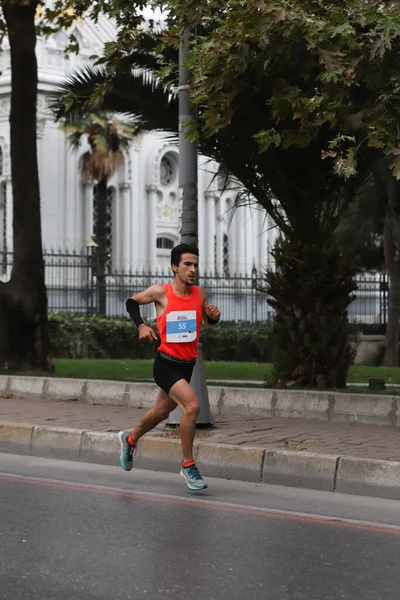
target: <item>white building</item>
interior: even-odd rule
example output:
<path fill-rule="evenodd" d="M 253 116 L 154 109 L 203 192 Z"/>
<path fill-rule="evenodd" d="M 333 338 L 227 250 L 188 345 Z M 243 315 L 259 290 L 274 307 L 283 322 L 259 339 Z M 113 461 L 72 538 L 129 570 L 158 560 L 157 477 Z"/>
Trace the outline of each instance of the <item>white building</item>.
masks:
<path fill-rule="evenodd" d="M 39 77 L 38 118 L 38 149 L 42 207 L 42 225 L 44 248 L 81 249 L 88 245 L 93 229 L 93 185 L 83 183 L 79 171 L 79 155 L 70 151 L 65 135 L 46 113 L 47 94 L 68 74 L 88 62 L 91 55 L 101 54 L 104 41 L 113 37 L 113 26 L 104 17 L 96 25 L 89 21 L 76 25 L 74 32 L 80 43 L 80 55 L 64 58 L 64 49 L 67 44 L 67 36 L 63 31 L 46 40 L 39 38 L 37 46 Z M 178 161 L 178 146 L 170 144 L 162 133 L 148 133 L 135 140 L 125 158 L 125 163 L 110 181 L 110 238 L 113 266 L 120 270 L 143 268 L 154 269 L 168 264 L 168 249 L 179 241 Z M 220 193 L 217 185 L 212 183 L 214 166 L 204 157 L 199 158 L 199 244 L 202 268 L 208 271 L 228 272 L 250 272 L 253 267 L 262 268 L 266 263 L 272 237 L 265 211 L 241 207 L 232 217 L 233 192 Z M 9 53 L 6 46 L 0 56 L 0 144 L 3 159 L 1 168 L 2 212 L 2 242 L 8 249 L 12 248 L 12 215 L 9 149 L 9 122 L 10 86 Z"/>
<path fill-rule="evenodd" d="M 76 23 L 73 31 L 80 43 L 80 54 L 65 58 L 64 53 L 68 38 L 66 33 L 60 32 L 48 39 L 38 39 L 37 50 L 39 86 L 38 97 L 38 153 L 42 211 L 42 235 L 45 252 L 67 250 L 85 254 L 92 235 L 95 208 L 94 185 L 83 182 L 79 168 L 80 154 L 70 150 L 65 134 L 53 121 L 47 110 L 48 95 L 66 75 L 90 62 L 90 56 L 102 54 L 104 41 L 113 37 L 113 27 L 107 18 L 101 18 L 97 24 L 87 21 Z M 135 139 L 125 157 L 124 163 L 109 182 L 109 220 L 108 239 L 112 270 L 122 272 L 169 270 L 170 249 L 179 242 L 180 203 L 178 197 L 178 146 L 172 143 L 169 135 L 158 132 L 151 132 Z M 200 267 L 202 273 L 216 273 L 221 277 L 247 274 L 251 276 L 252 269 L 262 270 L 268 262 L 270 249 L 276 235 L 265 212 L 255 207 L 242 207 L 232 213 L 235 191 L 222 191 L 218 187 L 218 178 L 214 178 L 215 164 L 204 157 L 199 157 L 198 200 Z M 10 100 L 10 63 L 9 50 L 5 40 L 0 57 L 0 251 L 12 252 L 12 189 L 11 185 L 9 120 Z M 65 280 L 58 296 L 63 296 L 65 285 L 81 286 L 80 281 Z M 8 275 L 3 267 L 3 279 Z M 47 281 L 48 285 L 55 287 L 53 282 Z"/>

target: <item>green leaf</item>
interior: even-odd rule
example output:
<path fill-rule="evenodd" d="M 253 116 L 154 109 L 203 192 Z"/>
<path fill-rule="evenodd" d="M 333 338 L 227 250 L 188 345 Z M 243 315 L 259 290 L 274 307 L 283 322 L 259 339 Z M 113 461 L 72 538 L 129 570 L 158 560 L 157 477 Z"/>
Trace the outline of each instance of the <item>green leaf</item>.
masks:
<path fill-rule="evenodd" d="M 394 162 L 390 165 L 390 167 L 392 171 L 393 176 L 398 180 L 400 180 L 400 157 L 397 157 Z"/>
<path fill-rule="evenodd" d="M 344 53 L 339 50 L 332 49 L 330 50 L 320 48 L 318 52 L 319 54 L 320 62 L 325 64 L 326 68 L 327 68 L 328 72 L 334 72 L 339 70 L 342 66 L 342 57 L 344 57 Z"/>
<path fill-rule="evenodd" d="M 279 147 L 281 143 L 282 139 L 280 134 L 276 130 L 272 128 L 272 129 L 260 131 L 260 132 L 254 135 L 254 138 L 258 144 L 260 153 L 266 152 L 271 146 Z"/>
<path fill-rule="evenodd" d="M 386 44 L 385 40 L 381 37 L 378 37 L 374 42 L 371 48 L 370 55 L 371 60 L 377 58 L 375 57 L 383 58 L 386 48 Z"/>
<path fill-rule="evenodd" d="M 350 36 L 354 34 L 354 29 L 353 27 L 350 23 L 346 22 L 334 28 L 331 33 L 331 37 L 341 36 L 345 37 Z"/>
<path fill-rule="evenodd" d="M 375 137 L 371 137 L 368 141 L 368 146 L 372 148 L 374 148 L 381 149 L 385 147 L 385 142 L 377 136 L 373 136 Z"/>
<path fill-rule="evenodd" d="M 341 146 L 344 142 L 356 143 L 356 138 L 353 136 L 338 134 L 334 139 L 329 142 L 328 147 L 333 150 L 334 150 Z"/>

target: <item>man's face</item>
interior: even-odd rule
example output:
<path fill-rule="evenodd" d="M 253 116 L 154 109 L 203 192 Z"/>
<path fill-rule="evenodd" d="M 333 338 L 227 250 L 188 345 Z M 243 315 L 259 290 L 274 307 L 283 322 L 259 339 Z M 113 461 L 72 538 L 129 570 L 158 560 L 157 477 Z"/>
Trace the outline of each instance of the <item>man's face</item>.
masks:
<path fill-rule="evenodd" d="M 198 258 L 195 254 L 187 253 L 183 253 L 181 256 L 181 260 L 179 266 L 174 268 L 174 272 L 181 282 L 185 284 L 190 286 L 194 285 L 195 281 L 196 274 L 198 267 Z"/>

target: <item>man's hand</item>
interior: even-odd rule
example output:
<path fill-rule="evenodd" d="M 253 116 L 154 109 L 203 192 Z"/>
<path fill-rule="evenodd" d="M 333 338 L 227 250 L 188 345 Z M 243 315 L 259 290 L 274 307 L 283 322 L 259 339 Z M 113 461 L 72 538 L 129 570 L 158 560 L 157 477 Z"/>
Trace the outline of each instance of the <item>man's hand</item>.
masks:
<path fill-rule="evenodd" d="M 145 324 L 140 325 L 140 326 L 138 330 L 138 335 L 140 340 L 148 341 L 152 341 L 157 339 L 157 336 L 154 330 L 150 327 Z"/>
<path fill-rule="evenodd" d="M 221 315 L 221 311 L 217 308 L 219 307 L 209 304 L 206 307 L 206 311 L 207 317 L 208 317 L 214 321 L 219 321 Z"/>

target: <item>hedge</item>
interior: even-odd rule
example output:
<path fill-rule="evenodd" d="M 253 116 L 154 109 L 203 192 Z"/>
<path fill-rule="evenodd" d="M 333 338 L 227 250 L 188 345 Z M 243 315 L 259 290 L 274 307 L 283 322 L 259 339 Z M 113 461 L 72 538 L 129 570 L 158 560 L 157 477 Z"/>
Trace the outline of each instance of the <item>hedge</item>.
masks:
<path fill-rule="evenodd" d="M 156 356 L 157 342 L 152 343 L 139 341 L 136 327 L 131 320 L 121 317 L 112 317 L 90 316 L 82 314 L 49 313 L 49 330 L 51 353 L 54 358 L 129 358 L 134 359 L 151 358 Z M 269 336 L 270 326 L 268 322 L 251 323 L 247 322 L 232 322 L 224 321 L 215 327 L 203 326 L 200 340 L 203 345 L 203 355 L 206 360 L 219 361 L 270 362 L 272 354 L 269 342 Z M 155 321 L 147 323 L 157 331 Z"/>

